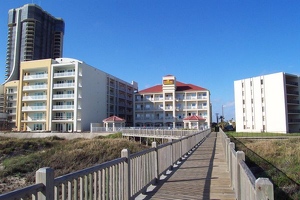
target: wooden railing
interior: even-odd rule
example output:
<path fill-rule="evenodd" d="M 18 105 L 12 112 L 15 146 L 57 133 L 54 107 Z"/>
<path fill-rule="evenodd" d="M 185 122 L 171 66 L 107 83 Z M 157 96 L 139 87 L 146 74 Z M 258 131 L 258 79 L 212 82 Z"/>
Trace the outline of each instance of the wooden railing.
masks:
<path fill-rule="evenodd" d="M 152 148 L 136 153 L 132 154 L 126 149 L 122 150 L 120 158 L 62 176 L 54 178 L 54 170 L 47 167 L 39 169 L 36 173 L 36 184 L 28 187 L 0 195 L 0 200 L 33 199 L 41 200 L 72 199 L 115 199 L 126 200 L 134 198 L 147 189 L 149 185 L 154 184 L 158 181 L 160 177 L 178 161 L 198 144 L 210 133 L 210 129 L 172 141 L 158 146 L 156 142 L 152 142 Z"/>
<path fill-rule="evenodd" d="M 123 128 L 121 129 L 123 137 L 124 136 L 129 136 L 142 137 L 161 138 L 179 138 L 194 134 L 200 131 L 198 130 L 185 130 L 179 129 L 168 129 L 144 128 L 138 128 L 134 127 L 136 128 Z"/>
<path fill-rule="evenodd" d="M 230 174 L 231 180 L 231 185 L 235 192 L 236 198 L 238 200 L 253 200 L 257 199 L 264 200 L 274 200 L 274 190 L 272 182 L 267 178 L 260 178 L 256 179 L 255 177 L 248 167 L 245 162 L 245 153 L 242 151 L 235 151 L 235 144 L 232 142 L 230 142 L 230 138 L 228 138 L 226 134 L 220 128 L 220 133 L 222 138 L 222 142 L 225 154 L 228 170 Z"/>

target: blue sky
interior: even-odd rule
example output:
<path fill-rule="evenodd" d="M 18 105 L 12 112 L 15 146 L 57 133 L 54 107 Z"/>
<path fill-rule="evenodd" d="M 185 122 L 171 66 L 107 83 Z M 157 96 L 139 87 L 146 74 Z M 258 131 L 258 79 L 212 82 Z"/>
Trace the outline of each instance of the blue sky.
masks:
<path fill-rule="evenodd" d="M 64 57 L 76 58 L 128 82 L 134 81 L 138 82 L 140 90 L 161 83 L 164 75 L 172 74 L 181 82 L 194 84 L 208 89 L 211 93 L 211 97 L 213 121 L 216 121 L 215 113 L 222 114 L 222 104 L 224 108 L 224 115 L 227 120 L 234 118 L 234 94 L 233 81 L 237 80 L 281 71 L 298 75 L 300 71 L 300 1 L 277 0 L 187 0 L 183 1 L 171 0 L 90 0 L 86 1 L 70 0 L 2 0 L 0 8 L 0 64 L 0 82 L 4 81 L 5 62 L 7 35 L 7 15 L 9 8 L 16 8 L 28 3 L 35 3 L 54 16 L 63 18 L 65 22 L 64 51 Z"/>

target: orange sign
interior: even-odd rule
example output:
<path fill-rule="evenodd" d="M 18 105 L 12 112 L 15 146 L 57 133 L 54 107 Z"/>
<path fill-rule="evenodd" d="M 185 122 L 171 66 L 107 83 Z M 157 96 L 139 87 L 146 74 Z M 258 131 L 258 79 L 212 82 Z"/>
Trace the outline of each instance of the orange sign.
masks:
<path fill-rule="evenodd" d="M 166 79 L 168 80 L 163 80 L 163 84 L 166 85 L 173 85 L 174 84 L 174 80 L 172 79 Z"/>

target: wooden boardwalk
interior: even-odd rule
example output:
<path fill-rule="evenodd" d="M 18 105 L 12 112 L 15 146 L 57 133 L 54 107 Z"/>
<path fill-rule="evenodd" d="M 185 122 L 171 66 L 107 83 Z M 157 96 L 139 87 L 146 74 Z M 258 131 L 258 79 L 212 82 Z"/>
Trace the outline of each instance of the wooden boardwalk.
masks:
<path fill-rule="evenodd" d="M 230 186 L 230 179 L 225 160 L 225 155 L 223 151 L 221 140 L 217 133 L 212 132 L 201 145 L 181 162 L 170 171 L 167 175 L 162 177 L 157 185 L 148 188 L 147 192 L 138 196 L 136 200 L 146 199 L 161 200 L 169 199 L 170 200 L 177 199 L 192 200 L 211 199 L 234 200 L 235 198 L 234 192 Z"/>

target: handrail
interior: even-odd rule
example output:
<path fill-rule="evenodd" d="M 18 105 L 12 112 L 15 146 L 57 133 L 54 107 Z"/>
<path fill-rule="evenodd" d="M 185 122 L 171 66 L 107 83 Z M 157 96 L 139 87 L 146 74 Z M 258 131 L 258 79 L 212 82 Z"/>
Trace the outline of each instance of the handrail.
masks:
<path fill-rule="evenodd" d="M 48 167 L 39 169 L 36 173 L 36 184 L 19 190 L 12 191 L 8 193 L 0 195 L 0 200 L 26 199 L 31 196 L 35 200 L 77 199 L 122 199 L 126 200 L 133 199 L 142 192 L 146 190 L 149 185 L 157 183 L 159 177 L 169 169 L 187 154 L 196 146 L 202 142 L 212 130 L 208 129 L 203 131 L 192 134 L 162 145 L 158 145 L 154 141 L 151 148 L 130 155 L 129 149 L 123 149 L 121 153 L 121 157 L 101 164 L 74 172 L 55 178 L 54 177 L 54 170 Z"/>
<path fill-rule="evenodd" d="M 258 178 L 257 180 L 245 162 L 245 153 L 242 151 L 235 151 L 235 144 L 232 142 L 230 142 L 230 138 L 220 129 L 220 133 L 225 154 L 228 170 L 230 174 L 231 182 L 231 187 L 234 189 L 236 198 L 238 200 L 250 200 L 254 199 L 269 200 L 274 200 L 274 191 L 272 182 L 267 178 Z"/>

